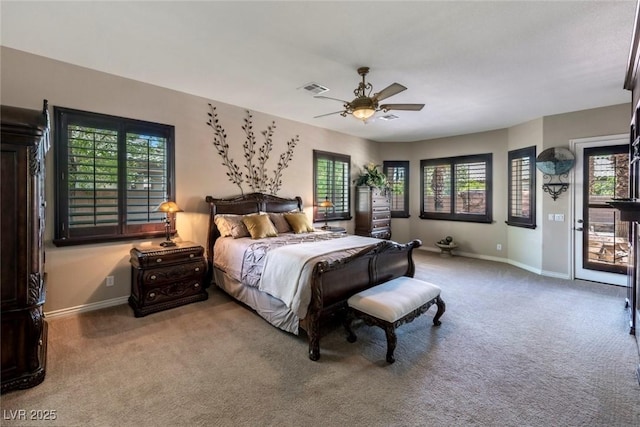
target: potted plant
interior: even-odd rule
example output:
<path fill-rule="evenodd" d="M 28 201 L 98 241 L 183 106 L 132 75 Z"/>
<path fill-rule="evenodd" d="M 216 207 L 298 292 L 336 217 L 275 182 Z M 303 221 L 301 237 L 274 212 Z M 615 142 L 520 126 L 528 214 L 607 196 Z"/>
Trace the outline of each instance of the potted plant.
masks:
<path fill-rule="evenodd" d="M 378 188 L 387 192 L 390 188 L 390 184 L 386 177 L 382 171 L 378 170 L 379 166 L 371 162 L 363 166 L 363 170 L 355 181 L 355 186 L 366 186 Z"/>

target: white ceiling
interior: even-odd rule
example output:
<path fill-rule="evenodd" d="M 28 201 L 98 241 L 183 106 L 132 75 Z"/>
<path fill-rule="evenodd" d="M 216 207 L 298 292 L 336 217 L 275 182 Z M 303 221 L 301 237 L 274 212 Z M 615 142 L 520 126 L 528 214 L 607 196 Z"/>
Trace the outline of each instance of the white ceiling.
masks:
<path fill-rule="evenodd" d="M 15 2 L 1 1 L 1 45 L 149 83 L 305 123 L 379 141 L 412 141 L 503 128 L 547 115 L 630 102 L 630 93 L 623 88 L 635 14 L 636 1 L 463 2 L 457 1 L 378 1 L 356 2 L 303 1 L 95 2 Z M 313 119 L 318 115 L 342 109 L 338 101 L 315 99 L 299 87 L 313 81 L 331 89 L 325 96 L 351 100 L 360 78 L 355 70 L 362 65 L 372 68 L 367 80 L 373 84 L 375 92 L 396 81 L 409 89 L 386 100 L 390 103 L 426 103 L 422 112 L 397 111 L 398 120 L 376 121 L 365 125 L 353 118 L 336 115 Z"/>

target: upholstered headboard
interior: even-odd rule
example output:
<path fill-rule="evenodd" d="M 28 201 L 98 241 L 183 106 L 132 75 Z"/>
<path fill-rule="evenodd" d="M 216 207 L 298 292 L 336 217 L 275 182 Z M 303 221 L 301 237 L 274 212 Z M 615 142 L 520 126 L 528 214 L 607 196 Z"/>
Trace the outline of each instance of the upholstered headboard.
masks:
<path fill-rule="evenodd" d="M 209 222 L 207 244 L 207 258 L 209 262 L 210 273 L 212 272 L 213 264 L 213 249 L 216 239 L 221 236 L 214 220 L 216 214 L 237 214 L 242 215 L 259 212 L 273 212 L 277 213 L 281 212 L 302 211 L 302 199 L 298 196 L 294 198 L 283 198 L 272 195 L 261 193 L 253 193 L 230 198 L 225 198 L 217 199 L 207 195 L 205 201 L 209 204 Z"/>

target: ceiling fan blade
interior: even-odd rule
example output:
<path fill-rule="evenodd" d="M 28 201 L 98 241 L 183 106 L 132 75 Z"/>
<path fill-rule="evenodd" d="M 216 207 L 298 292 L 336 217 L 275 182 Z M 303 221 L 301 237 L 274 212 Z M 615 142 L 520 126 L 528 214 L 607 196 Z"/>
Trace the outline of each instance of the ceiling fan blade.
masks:
<path fill-rule="evenodd" d="M 313 97 L 315 98 L 326 99 L 333 100 L 349 104 L 349 101 L 347 101 L 340 99 L 330 97 L 319 95 Z"/>
<path fill-rule="evenodd" d="M 342 111 L 338 111 L 330 113 L 320 115 L 316 116 L 314 116 L 314 118 L 318 118 L 327 116 L 336 114 L 340 114 L 344 112 L 344 110 L 340 110 Z"/>
<path fill-rule="evenodd" d="M 378 93 L 373 96 L 374 101 L 380 101 L 401 92 L 407 89 L 406 87 L 398 83 L 393 83 Z"/>
<path fill-rule="evenodd" d="M 385 110 L 402 110 L 415 111 L 419 111 L 426 105 L 424 104 L 384 104 L 379 106 L 380 109 Z"/>

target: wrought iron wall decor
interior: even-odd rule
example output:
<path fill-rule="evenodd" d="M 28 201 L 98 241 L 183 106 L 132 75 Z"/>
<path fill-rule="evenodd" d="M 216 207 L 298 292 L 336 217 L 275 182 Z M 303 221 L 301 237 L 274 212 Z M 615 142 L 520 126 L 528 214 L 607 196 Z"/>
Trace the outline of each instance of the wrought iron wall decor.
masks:
<path fill-rule="evenodd" d="M 561 193 L 566 192 L 569 186 L 568 179 L 568 173 L 575 164 L 575 157 L 571 151 L 562 147 L 548 148 L 538 155 L 536 159 L 536 166 L 543 174 L 543 178 L 545 181 L 542 186 L 544 191 L 550 194 L 555 202 Z"/>
<path fill-rule="evenodd" d="M 270 153 L 273 148 L 273 135 L 276 127 L 274 121 L 261 133 L 265 141 L 257 148 L 256 136 L 253 129 L 252 116 L 248 110 L 242 128 L 247 136 L 243 145 L 245 163 L 244 167 L 246 171 L 242 172 L 240 167 L 229 155 L 229 147 L 226 133 L 219 121 L 216 109 L 213 105 L 209 104 L 210 110 L 207 125 L 211 127 L 214 133 L 214 138 L 212 142 L 218 153 L 222 158 L 222 163 L 228 170 L 226 174 L 229 180 L 240 188 L 241 194 L 245 194 L 242 185 L 246 181 L 252 192 L 268 193 L 276 196 L 282 184 L 282 173 L 288 166 L 289 162 L 292 158 L 294 149 L 299 141 L 298 135 L 287 141 L 287 150 L 280 155 L 279 160 L 271 178 L 267 176 L 266 164 L 270 157 Z"/>

